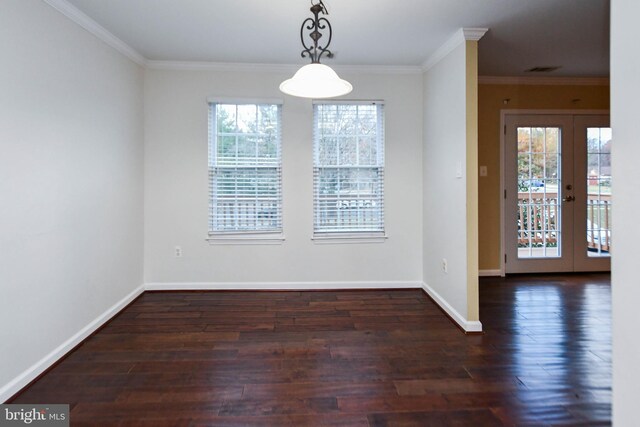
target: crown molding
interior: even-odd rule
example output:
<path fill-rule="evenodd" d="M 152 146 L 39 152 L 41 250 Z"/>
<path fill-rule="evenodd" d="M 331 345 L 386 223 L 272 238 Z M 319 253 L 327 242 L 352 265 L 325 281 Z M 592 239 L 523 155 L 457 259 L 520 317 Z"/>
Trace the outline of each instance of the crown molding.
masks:
<path fill-rule="evenodd" d="M 569 77 L 533 76 L 478 76 L 478 84 L 493 85 L 562 85 L 585 86 L 609 86 L 611 80 L 607 77 Z"/>
<path fill-rule="evenodd" d="M 346 73 L 379 74 L 421 74 L 423 71 L 421 66 L 399 66 L 377 65 L 337 65 L 333 67 L 334 70 Z"/>
<path fill-rule="evenodd" d="M 488 28 L 461 28 L 463 35 L 465 41 L 478 41 L 485 35 L 488 30 Z"/>
<path fill-rule="evenodd" d="M 252 71 L 275 72 L 294 72 L 299 66 L 288 64 L 268 64 L 246 63 L 229 63 L 198 61 L 179 61 L 157 60 L 147 60 L 145 65 L 150 69 L 159 70 L 199 71 L 228 71 L 235 72 Z"/>
<path fill-rule="evenodd" d="M 487 28 L 460 28 L 456 33 L 431 55 L 422 65 L 422 72 L 427 71 L 439 62 L 461 44 L 466 41 L 477 41 L 481 39 L 488 30 Z"/>
<path fill-rule="evenodd" d="M 244 72 L 252 71 L 282 73 L 293 73 L 302 66 L 299 64 L 270 64 L 248 63 L 226 63 L 199 61 L 171 61 L 147 60 L 145 64 L 149 69 L 162 70 L 201 71 Z M 393 66 L 375 65 L 371 66 L 361 65 L 335 65 L 331 67 L 338 72 L 345 73 L 399 74 L 420 74 L 423 69 L 419 66 Z"/>
<path fill-rule="evenodd" d="M 46 3 L 89 32 L 99 39 L 139 65 L 145 66 L 147 61 L 143 56 L 130 46 L 107 30 L 77 8 L 65 0 L 42 0 Z"/>

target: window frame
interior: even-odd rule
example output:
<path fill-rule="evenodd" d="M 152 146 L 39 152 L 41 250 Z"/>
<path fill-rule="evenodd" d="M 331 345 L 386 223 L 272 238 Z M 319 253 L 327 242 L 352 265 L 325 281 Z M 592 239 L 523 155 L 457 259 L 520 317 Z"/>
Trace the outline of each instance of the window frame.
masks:
<path fill-rule="evenodd" d="M 207 142 L 208 152 L 207 158 L 208 180 L 208 236 L 206 240 L 211 244 L 280 244 L 284 241 L 283 222 L 282 144 L 282 111 L 283 99 L 249 98 L 232 98 L 208 97 L 207 101 L 208 113 L 208 138 Z M 277 107 L 277 129 L 276 134 L 277 152 L 275 165 L 255 165 L 256 168 L 275 169 L 278 185 L 276 198 L 277 220 L 279 227 L 274 229 L 226 230 L 215 230 L 213 225 L 215 221 L 215 178 L 216 170 L 238 170 L 238 164 L 232 165 L 219 165 L 217 155 L 218 132 L 217 125 L 217 105 L 234 105 L 238 106 L 247 105 L 268 105 Z M 237 135 L 243 135 L 239 131 Z"/>
<path fill-rule="evenodd" d="M 387 239 L 385 219 L 385 204 L 384 200 L 385 176 L 385 118 L 384 101 L 380 100 L 313 100 L 313 200 L 313 231 L 312 240 L 316 243 L 383 243 Z M 326 168 L 347 169 L 375 169 L 378 175 L 376 196 L 379 203 L 379 209 L 377 213 L 380 217 L 378 230 L 355 230 L 323 229 L 319 225 L 319 193 L 320 169 Z M 353 165 L 349 166 L 341 165 L 319 165 L 319 159 L 320 139 L 318 109 L 320 105 L 358 106 L 371 105 L 376 105 L 376 164 L 369 166 Z"/>

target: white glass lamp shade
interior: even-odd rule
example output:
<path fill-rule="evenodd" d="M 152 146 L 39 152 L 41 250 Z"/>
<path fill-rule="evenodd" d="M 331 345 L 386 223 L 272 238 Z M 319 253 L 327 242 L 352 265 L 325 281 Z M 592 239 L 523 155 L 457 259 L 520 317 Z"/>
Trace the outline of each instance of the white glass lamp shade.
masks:
<path fill-rule="evenodd" d="M 340 79 L 334 70 L 328 66 L 318 63 L 311 63 L 300 68 L 291 79 L 286 80 L 280 84 L 280 90 L 286 94 L 299 97 L 320 99 L 318 98 L 331 98 L 347 94 L 351 92 L 353 88 L 351 84 L 345 80 Z"/>

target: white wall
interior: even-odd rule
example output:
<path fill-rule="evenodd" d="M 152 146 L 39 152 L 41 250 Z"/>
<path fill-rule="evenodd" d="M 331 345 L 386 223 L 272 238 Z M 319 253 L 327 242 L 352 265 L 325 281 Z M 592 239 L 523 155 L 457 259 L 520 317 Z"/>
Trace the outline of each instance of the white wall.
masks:
<path fill-rule="evenodd" d="M 0 76 L 0 403 L 8 398 L 64 350 L 60 346 L 142 284 L 143 158 L 143 71 L 40 0 L 3 0 L 0 16 L 0 51 L 3 55 Z"/>
<path fill-rule="evenodd" d="M 640 282 L 638 268 L 638 244 L 640 237 L 637 218 L 640 211 L 640 202 L 638 186 L 638 175 L 640 171 L 640 142 L 637 122 L 640 111 L 638 104 L 640 97 L 640 46 L 638 42 L 637 18 L 640 14 L 640 3 L 634 0 L 612 0 L 611 65 L 611 116 L 614 142 L 613 157 L 614 209 L 613 234 L 615 249 L 612 259 L 613 351 L 613 424 L 620 427 L 638 425 L 638 400 L 640 396 L 640 371 L 637 366 L 640 359 L 640 341 L 638 337 L 638 324 L 640 293 Z"/>
<path fill-rule="evenodd" d="M 421 193 L 422 83 L 420 74 L 343 74 L 356 87 L 349 99 L 384 99 L 386 119 L 386 176 L 385 180 L 386 230 L 389 237 L 385 243 L 351 244 L 313 244 L 312 239 L 312 107 L 310 101 L 282 95 L 277 88 L 281 81 L 290 77 L 289 73 L 263 71 L 212 71 L 158 70 L 148 69 L 145 76 L 145 283 L 182 283 L 205 282 L 214 287 L 226 283 L 238 285 L 272 283 L 302 286 L 301 282 L 328 284 L 364 282 L 382 282 L 396 286 L 417 285 L 421 280 Z M 209 245 L 206 241 L 208 204 L 207 140 L 207 96 L 266 98 L 283 98 L 283 213 L 285 241 L 280 245 Z M 174 258 L 174 246 L 182 246 L 183 258 Z"/>
<path fill-rule="evenodd" d="M 436 300 L 443 301 L 456 312 L 448 312 L 462 324 L 468 320 L 467 269 L 467 185 L 466 177 L 467 155 L 466 47 L 462 36 L 459 45 L 433 66 L 424 75 L 424 137 L 423 160 L 423 276 L 425 284 Z M 447 260 L 447 274 L 442 269 L 442 258 Z M 457 177 L 458 168 L 461 168 L 461 177 Z"/>

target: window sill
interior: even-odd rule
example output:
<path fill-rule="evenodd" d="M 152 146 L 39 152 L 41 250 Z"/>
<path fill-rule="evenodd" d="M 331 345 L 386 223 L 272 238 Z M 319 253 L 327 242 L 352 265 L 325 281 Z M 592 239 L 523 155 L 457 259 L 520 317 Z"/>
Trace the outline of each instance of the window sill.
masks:
<path fill-rule="evenodd" d="M 312 241 L 316 244 L 347 244 L 370 243 L 384 243 L 388 237 L 384 234 L 351 234 L 337 233 L 335 234 L 320 234 L 312 236 Z"/>
<path fill-rule="evenodd" d="M 211 245 L 275 245 L 282 244 L 285 239 L 284 235 L 279 233 L 275 233 L 271 234 L 227 234 L 211 235 L 205 240 Z"/>

